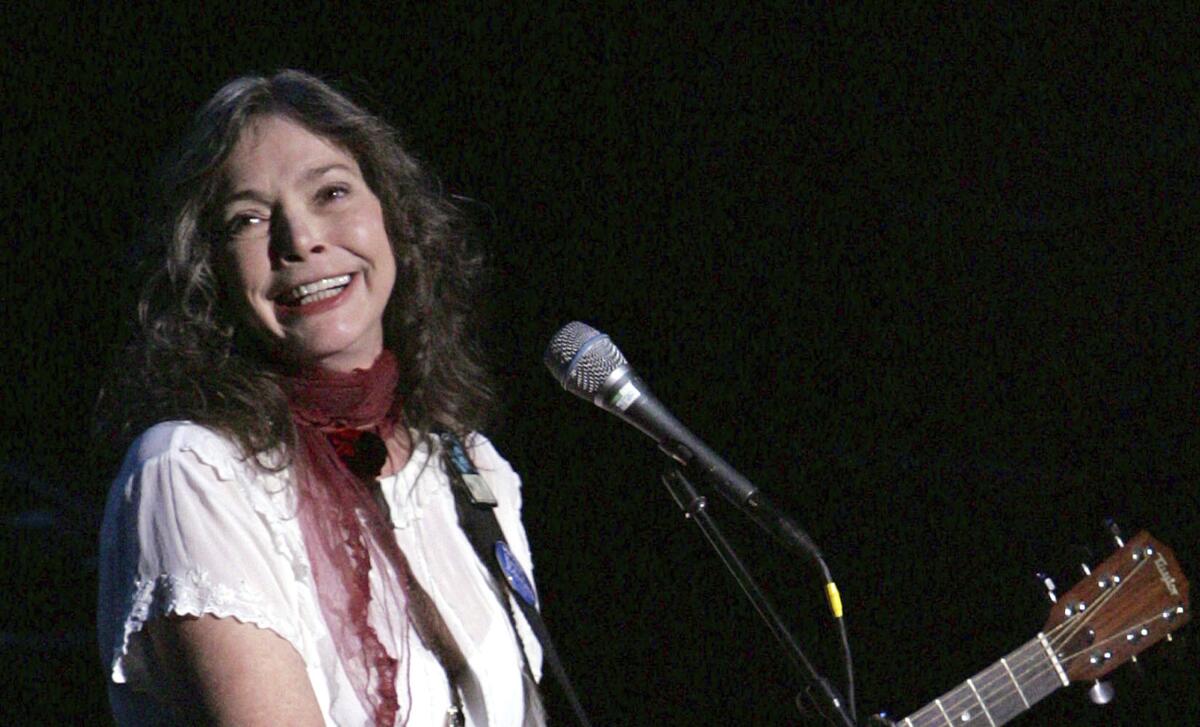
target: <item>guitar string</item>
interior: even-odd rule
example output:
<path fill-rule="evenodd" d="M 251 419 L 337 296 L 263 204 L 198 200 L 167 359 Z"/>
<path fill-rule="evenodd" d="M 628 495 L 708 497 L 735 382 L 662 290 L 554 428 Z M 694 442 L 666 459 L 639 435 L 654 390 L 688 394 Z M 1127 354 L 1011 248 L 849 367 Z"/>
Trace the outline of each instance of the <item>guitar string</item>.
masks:
<path fill-rule="evenodd" d="M 982 699 L 977 699 L 973 694 L 963 690 L 965 682 L 939 698 L 942 704 L 939 708 L 936 700 L 927 705 L 909 717 L 915 727 L 922 727 L 927 724 L 943 724 L 946 720 L 943 709 L 948 713 L 962 714 L 966 707 L 983 703 Z M 1026 678 L 1031 671 L 1036 671 L 1036 665 L 1045 663 L 1045 653 L 1040 643 L 1035 640 L 1022 646 L 1008 656 L 1014 656 L 1014 661 L 1008 663 L 1014 668 L 1014 673 Z M 975 685 L 981 696 L 991 687 L 1009 681 L 1006 673 L 1005 676 L 981 682 Z M 1003 699 L 991 699 L 987 703 L 994 705 L 1003 704 Z M 1054 672 L 1052 667 L 1042 670 L 1039 676 Z M 1024 671 L 1021 667 L 1033 664 L 1035 669 Z M 1018 655 L 1023 651 L 1031 652 L 1028 657 Z M 932 718 L 932 723 L 926 722 L 926 717 Z M 994 664 L 983 672 L 994 667 Z"/>
<path fill-rule="evenodd" d="M 1123 634 L 1114 634 L 1100 641 L 1093 643 L 1082 649 L 1073 653 L 1067 654 L 1061 657 L 1060 663 L 1065 665 L 1075 660 L 1083 657 L 1095 649 L 1101 647 L 1110 642 L 1120 639 Z M 1139 623 L 1131 625 L 1128 629 L 1123 632 L 1136 631 L 1153 623 L 1161 616 L 1156 615 Z M 1130 578 L 1142 566 L 1138 565 L 1128 576 Z M 1104 602 L 1098 598 L 1096 608 L 1101 607 Z M 1181 606 L 1176 605 L 1172 610 Z M 1103 600 L 1109 600 L 1113 597 L 1108 598 Z M 1086 619 L 1079 620 L 1086 622 Z"/>
<path fill-rule="evenodd" d="M 942 702 L 942 708 L 951 713 L 960 714 L 968 707 L 985 703 L 1002 704 L 1005 699 L 1020 698 L 1006 688 L 997 688 L 1004 684 L 1020 681 L 1030 682 L 1031 678 L 1043 677 L 1055 671 L 1053 664 L 1047 665 L 1047 656 L 1040 643 L 1030 642 L 1005 657 L 1014 656 L 1014 660 L 1008 663 L 1013 672 L 1011 680 L 1007 672 L 990 678 L 986 673 L 997 665 L 991 665 L 975 676 L 985 675 L 983 679 L 974 685 L 979 692 L 979 698 L 968 690 L 964 690 L 965 682 L 939 698 Z M 1069 622 L 1064 622 L 1044 635 L 1049 639 L 1065 628 Z M 933 712 L 937 722 L 945 721 L 940 709 Z M 937 703 L 932 703 L 915 714 L 937 707 Z M 1002 694 L 1003 698 L 996 698 L 996 694 Z M 990 699 L 982 699 L 986 693 Z"/>
<path fill-rule="evenodd" d="M 1052 646 L 1052 650 L 1056 652 L 1089 623 L 1093 618 L 1126 584 L 1130 583 L 1139 570 L 1143 568 L 1148 558 L 1140 559 L 1132 570 L 1111 588 L 1103 591 L 1089 609 L 1077 613 L 1045 634 Z M 997 675 L 994 679 L 981 681 L 976 687 L 981 693 L 1006 682 L 1007 672 L 1003 675 Z M 1028 665 L 1032 660 L 1035 670 L 1041 660 L 1034 660 L 1030 657 L 1022 666 Z M 1068 662 L 1069 658 L 1059 658 L 1060 665 Z M 1026 676 L 1032 672 L 1024 670 L 1021 675 Z M 1052 663 L 1047 671 L 1052 671 L 1054 668 Z M 994 669 L 995 665 L 983 671 Z M 1095 643 L 1089 648 L 1095 648 Z"/>
<path fill-rule="evenodd" d="M 1045 634 L 1055 652 L 1084 628 L 1103 607 L 1126 584 L 1132 581 L 1135 574 L 1148 562 L 1148 557 L 1140 560 L 1125 578 L 1121 579 L 1114 587 L 1101 593 L 1090 609 L 1075 614 Z M 960 704 L 964 706 L 974 703 L 985 705 L 990 701 L 983 698 L 985 692 L 989 693 L 991 703 L 1000 704 L 1015 697 L 1007 688 L 996 690 L 991 689 L 1006 684 L 1008 673 L 980 681 L 975 687 L 979 694 L 963 695 L 962 699 L 953 702 L 956 712 Z M 1055 670 L 1052 662 L 1047 668 L 1040 657 L 1031 657 L 1017 664 L 1024 667 L 1033 664 L 1033 669 L 1020 671 L 1022 677 L 1028 677 L 1031 673 L 1038 677 Z M 1069 660 L 1065 657 L 1058 660 L 1061 666 Z M 995 664 L 980 673 L 986 675 L 987 671 L 994 669 Z M 961 685 L 950 694 L 962 691 Z M 1042 671 L 1037 673 L 1039 665 Z"/>
<path fill-rule="evenodd" d="M 941 707 L 935 700 L 908 718 L 915 727 L 923 727 L 928 724 L 941 725 L 947 721 L 941 710 L 956 715 L 968 712 L 973 705 L 990 705 L 989 716 L 994 708 L 1021 697 L 1008 688 L 1007 684 L 1017 685 L 1019 680 L 1029 686 L 1033 678 L 1040 678 L 1054 673 L 1055 669 L 1052 663 L 1047 664 L 1047 656 L 1040 641 L 1035 639 L 1008 655 L 1015 657 L 1008 663 L 1013 672 L 1011 679 L 1007 672 L 991 677 L 985 674 L 996 667 L 998 662 L 979 672 L 984 677 L 978 682 L 973 682 L 980 696 L 968 690 L 965 682 L 939 698 Z M 1061 630 L 1068 624 L 1063 623 L 1049 633 Z M 1057 689 L 1059 678 L 1055 674 L 1054 681 Z M 1025 711 L 1023 699 L 1022 708 L 1018 713 Z"/>
<path fill-rule="evenodd" d="M 1018 696 L 1006 687 L 992 690 L 1009 682 L 1016 684 L 1018 675 L 1024 680 L 1032 675 L 1040 677 L 1055 671 L 1053 663 L 1045 666 L 1044 652 L 1035 648 L 1029 657 L 1007 662 L 1013 673 L 1011 678 L 1007 671 L 992 678 L 987 676 L 987 672 L 995 669 L 998 662 L 979 672 L 984 678 L 978 683 L 972 682 L 978 695 L 974 692 L 969 694 L 964 690 L 965 682 L 941 697 L 942 705 L 933 715 L 937 723 L 945 719 L 940 710 L 961 714 L 961 708 L 972 704 L 985 705 L 990 704 L 997 705 Z M 1148 562 L 1150 558 L 1142 558 L 1127 575 L 1112 588 L 1102 592 L 1090 609 L 1076 614 L 1043 635 L 1052 643 L 1057 642 L 1054 646 L 1055 651 L 1076 635 L 1106 603 Z M 908 719 L 920 718 L 925 723 L 921 713 L 939 705 L 935 701 L 912 715 Z M 1085 653 L 1087 649 L 1059 659 L 1060 666 Z M 1141 624 L 1135 625 L 1135 629 L 1152 622 L 1153 618 Z M 1060 635 L 1071 628 L 1075 629 L 1065 636 Z M 1031 644 L 1020 648 L 1014 654 L 1028 648 Z M 1108 638 L 1105 642 L 1121 637 L 1117 635 Z M 1098 644 L 1092 644 L 1087 648 L 1095 648 Z M 961 698 L 955 697 L 959 693 L 963 693 Z M 1030 669 L 1023 668 L 1032 665 Z"/>
<path fill-rule="evenodd" d="M 1081 657 L 1089 650 L 1106 643 L 1120 638 L 1122 634 L 1115 634 L 1082 650 L 1063 657 L 1062 661 L 1065 662 Z M 1162 616 L 1156 615 L 1140 623 L 1133 625 L 1132 630 L 1137 630 L 1155 622 Z M 1170 610 L 1174 611 L 1174 607 Z"/>
<path fill-rule="evenodd" d="M 1149 560 L 1148 556 L 1139 559 L 1137 563 L 1129 573 L 1112 587 L 1105 590 L 1100 593 L 1095 603 L 1081 612 L 1084 616 L 1079 622 L 1073 631 L 1063 637 L 1055 645 L 1055 649 L 1066 644 L 1066 642 L 1075 637 L 1087 624 L 1093 620 L 1094 614 L 1098 613 L 1105 603 L 1126 587 Z"/>
<path fill-rule="evenodd" d="M 969 680 L 947 694 L 935 717 L 949 704 L 949 709 L 958 714 L 960 709 L 978 703 L 991 718 L 990 712 L 1020 696 L 1023 705 L 1029 705 L 1017 685 L 1018 694 L 1013 694 L 1007 683 L 1018 684 L 1015 677 L 1018 672 L 1025 679 L 1041 665 L 1042 670 L 1039 677 L 1054 671 L 1053 662 L 1047 668 L 1039 650 L 1035 648 L 1029 658 L 1015 660 L 1016 670 L 1005 670 L 1002 674 L 998 668 L 1000 661 L 990 666 L 976 676 L 983 676 L 978 683 Z M 1049 640 L 1056 641 L 1055 651 L 1079 632 L 1117 593 L 1125 583 L 1130 583 L 1135 575 L 1149 559 L 1141 559 L 1123 580 L 1119 580 L 1113 589 L 1102 592 L 1090 610 L 1078 613 L 1045 634 Z M 1059 659 L 1060 666 L 1070 662 L 1087 652 L 1120 637 L 1120 633 L 1100 642 L 1091 644 L 1084 650 Z M 1155 619 L 1131 627 L 1136 630 Z M 1034 668 L 1029 670 L 1022 668 L 1033 662 Z M 969 695 L 964 687 L 975 687 Z M 928 706 L 913 716 L 918 716 L 924 711 L 929 710 Z M 994 678 L 988 672 L 994 672 Z"/>
<path fill-rule="evenodd" d="M 1002 715 L 1004 723 L 1033 706 L 1024 698 L 1024 692 L 1015 695 L 1007 688 L 999 692 L 989 691 L 991 687 L 1008 682 L 1016 684 L 1016 680 L 1001 676 L 988 680 L 986 672 L 995 670 L 999 662 L 982 671 L 986 678 L 978 683 L 973 683 L 979 696 L 972 693 L 968 696 L 963 684 L 906 718 L 908 724 L 917 727 L 940 725 L 947 721 L 947 715 L 967 713 L 972 705 L 983 706 L 990 720 L 998 707 L 1021 696 L 1022 707 L 1012 714 L 1006 712 Z M 1058 662 L 1065 665 L 1085 655 L 1089 651 L 1121 637 L 1121 633 L 1095 643 L 1083 650 L 1063 656 Z M 1021 666 L 1032 662 L 1045 664 L 1040 645 L 1031 643 L 1017 650 L 1032 650 L 1031 658 L 1012 662 Z M 1136 630 L 1154 622 L 1159 616 L 1155 616 L 1140 623 L 1132 625 L 1131 629 Z M 1041 676 L 1049 674 L 1055 670 L 1052 666 L 1041 669 Z M 1058 686 L 1058 677 L 1054 676 L 1055 690 Z M 1022 677 L 1027 678 L 1030 672 L 1024 671 Z M 1072 621 L 1082 621 L 1077 618 Z"/>
<path fill-rule="evenodd" d="M 1016 684 L 1015 676 L 1018 672 L 1025 679 L 1045 661 L 1040 649 L 1034 648 L 1031 656 L 1008 663 L 1010 668 L 1015 664 L 1012 677 L 1006 672 L 991 679 L 987 675 L 987 671 L 994 671 L 998 662 L 980 672 L 984 677 L 979 683 L 963 684 L 943 696 L 948 701 L 938 704 L 941 698 L 919 710 L 907 718 L 913 725 L 916 718 L 924 724 L 923 712 L 929 711 L 937 723 L 945 719 L 942 710 L 958 712 L 961 705 L 978 704 L 982 705 L 1002 703 L 1004 698 L 995 699 L 991 688 L 1010 681 Z M 1138 564 L 1113 588 L 1102 593 L 1090 610 L 1078 613 L 1049 631 L 1045 636 L 1059 641 L 1058 646 L 1062 646 L 1092 619 L 1092 615 L 1098 612 L 1140 570 L 1149 559 L 1139 559 Z M 1077 658 L 1088 650 L 1065 656 L 1059 660 L 1060 665 Z M 1052 662 L 1048 668 L 1042 665 L 1040 677 L 1055 670 Z M 978 695 L 973 693 L 968 696 L 963 687 L 973 685 Z M 1010 699 L 1015 696 L 1005 687 L 1005 697 Z M 1132 628 L 1137 629 L 1154 620 L 1153 618 Z M 1059 639 L 1061 633 L 1073 629 L 1072 633 Z M 1101 644 L 1121 637 L 1116 635 L 1104 640 Z M 1015 654 L 1027 649 L 1032 643 L 1018 649 Z M 1035 667 L 1030 670 L 1022 669 L 1032 663 Z M 953 696 L 959 693 L 963 695 L 961 700 Z M 931 709 L 935 706 L 939 707 L 936 713 Z M 1097 644 L 1091 644 L 1088 648 L 1096 648 Z M 990 699 L 982 698 L 986 692 Z"/>
<path fill-rule="evenodd" d="M 965 682 L 941 697 L 942 706 L 935 711 L 936 702 L 930 703 L 907 719 L 913 720 L 914 727 L 927 724 L 926 717 L 931 717 L 933 724 L 943 724 L 946 720 L 941 710 L 958 715 L 968 710 L 973 705 L 990 705 L 989 716 L 995 707 L 1003 705 L 1005 701 L 1020 697 L 1007 690 L 991 689 L 998 685 L 1009 683 L 1016 684 L 1015 679 L 1010 680 L 1006 672 L 1003 676 L 998 676 L 994 678 L 986 677 L 978 683 L 972 681 L 979 693 L 979 698 L 972 692 L 963 689 Z M 1020 656 L 1014 657 L 1014 661 L 1009 662 L 1010 668 L 1014 667 L 1014 676 L 1019 675 L 1025 679 L 1032 670 L 1024 670 L 1020 668 L 1032 664 L 1037 665 L 1045 662 L 1045 654 L 1040 643 L 1035 640 L 1019 648 L 1009 656 L 1016 655 L 1023 651 L 1032 652 L 1028 657 Z M 1049 669 L 1042 669 L 1040 676 L 1054 672 L 1052 665 Z M 997 665 L 993 664 L 979 674 L 983 674 Z M 1026 680 L 1026 687 L 1030 683 Z M 997 694 L 1004 695 L 998 698 Z"/>

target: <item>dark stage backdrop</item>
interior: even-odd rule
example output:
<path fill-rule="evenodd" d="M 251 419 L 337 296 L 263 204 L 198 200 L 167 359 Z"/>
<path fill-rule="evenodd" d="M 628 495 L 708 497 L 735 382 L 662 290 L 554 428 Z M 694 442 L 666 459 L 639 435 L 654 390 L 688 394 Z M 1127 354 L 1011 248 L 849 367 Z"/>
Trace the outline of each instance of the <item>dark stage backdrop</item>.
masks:
<path fill-rule="evenodd" d="M 221 83 L 240 73 L 298 66 L 333 80 L 394 122 L 476 218 L 493 266 L 484 333 L 505 397 L 504 417 L 488 432 L 521 473 L 544 611 L 596 724 L 820 724 L 791 707 L 798 683 L 725 572 L 657 482 L 665 463 L 650 440 L 556 387 L 539 360 L 557 327 L 579 318 L 610 334 L 668 407 L 811 530 L 841 585 L 857 667 L 860 710 L 907 714 L 1035 635 L 1050 609 L 1034 572 L 1049 571 L 1063 589 L 1109 551 L 1102 521 L 1113 516 L 1131 533 L 1145 527 L 1174 547 L 1187 573 L 1200 578 L 1197 442 L 1197 72 L 1184 37 L 1197 18 L 1163 13 L 1022 16 L 1007 10 L 766 10 L 439 13 L 335 7 L 306 14 L 139 11 L 43 16 L 7 10 L 3 82 L 4 222 L 3 577 L 0 723 L 106 723 L 106 707 L 92 630 L 97 516 L 111 471 L 81 465 L 100 373 L 136 297 L 128 246 L 136 230 L 150 169 L 196 107 Z M 1116 676 L 1117 702 L 1101 711 L 1076 687 L 1041 704 L 1022 724 L 1192 724 L 1199 708 L 1195 625 Z M 819 666 L 840 684 L 836 644 L 814 569 L 766 541 L 722 500 L 712 509 Z M 570 715 L 551 695 L 557 725 Z"/>

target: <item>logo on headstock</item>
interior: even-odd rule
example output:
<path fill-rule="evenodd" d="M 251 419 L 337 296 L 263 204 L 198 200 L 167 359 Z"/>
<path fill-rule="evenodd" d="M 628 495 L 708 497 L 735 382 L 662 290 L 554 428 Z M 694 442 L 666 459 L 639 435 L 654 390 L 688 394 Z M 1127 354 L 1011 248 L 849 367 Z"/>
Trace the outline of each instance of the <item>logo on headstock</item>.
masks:
<path fill-rule="evenodd" d="M 1169 565 L 1163 554 L 1160 553 L 1154 562 L 1157 569 L 1164 584 L 1171 595 L 1179 596 L 1178 589 L 1175 578 L 1169 573 Z"/>

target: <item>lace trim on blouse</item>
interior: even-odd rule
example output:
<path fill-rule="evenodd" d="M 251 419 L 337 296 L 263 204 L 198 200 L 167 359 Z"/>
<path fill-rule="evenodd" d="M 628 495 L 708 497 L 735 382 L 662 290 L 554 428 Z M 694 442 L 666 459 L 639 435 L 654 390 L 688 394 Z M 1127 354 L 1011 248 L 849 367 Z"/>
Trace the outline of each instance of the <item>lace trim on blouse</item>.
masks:
<path fill-rule="evenodd" d="M 288 619 L 265 603 L 262 593 L 244 584 L 234 587 L 222 582 L 214 582 L 206 570 L 190 570 L 180 574 L 160 574 L 152 578 L 138 576 L 134 583 L 132 600 L 124 624 L 122 643 L 112 662 L 112 680 L 117 683 L 126 683 L 126 660 L 130 655 L 133 636 L 142 631 L 147 622 L 165 615 L 195 616 L 210 615 L 220 618 L 231 618 L 278 634 L 302 653 L 300 635 Z M 274 548 L 292 567 L 293 575 L 301 582 L 310 578 L 309 562 L 302 542 L 296 537 L 287 537 L 293 529 L 277 525 L 296 516 L 296 499 L 294 490 L 283 473 L 267 472 L 231 455 L 229 444 L 206 429 L 195 443 L 183 442 L 178 451 L 189 453 L 200 463 L 210 468 L 220 481 L 235 481 L 255 511 L 270 524 L 269 530 Z M 134 659 L 140 666 L 141 656 Z"/>
<path fill-rule="evenodd" d="M 212 583 L 208 572 L 190 571 L 182 575 L 161 575 L 153 579 L 138 579 L 135 583 L 135 594 L 129 615 L 125 621 L 124 638 L 120 654 L 113 666 L 113 680 L 118 683 L 126 682 L 124 661 L 129 652 L 131 639 L 152 619 L 166 615 L 194 616 L 211 615 L 221 618 L 232 617 L 238 621 L 273 631 L 294 645 L 298 644 L 299 636 L 295 629 L 287 627 L 287 621 L 265 604 L 259 592 L 246 586 L 233 588 L 221 583 Z"/>

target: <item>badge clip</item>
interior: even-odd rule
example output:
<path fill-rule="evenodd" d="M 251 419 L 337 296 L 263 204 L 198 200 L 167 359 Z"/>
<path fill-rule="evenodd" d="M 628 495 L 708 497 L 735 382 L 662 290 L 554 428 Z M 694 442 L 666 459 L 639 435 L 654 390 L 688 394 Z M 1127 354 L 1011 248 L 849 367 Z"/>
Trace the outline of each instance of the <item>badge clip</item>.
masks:
<path fill-rule="evenodd" d="M 441 435 L 442 441 L 449 459 L 460 481 L 464 486 L 474 506 L 496 507 L 497 502 L 490 488 L 471 462 L 458 439 L 453 434 L 446 432 Z"/>

